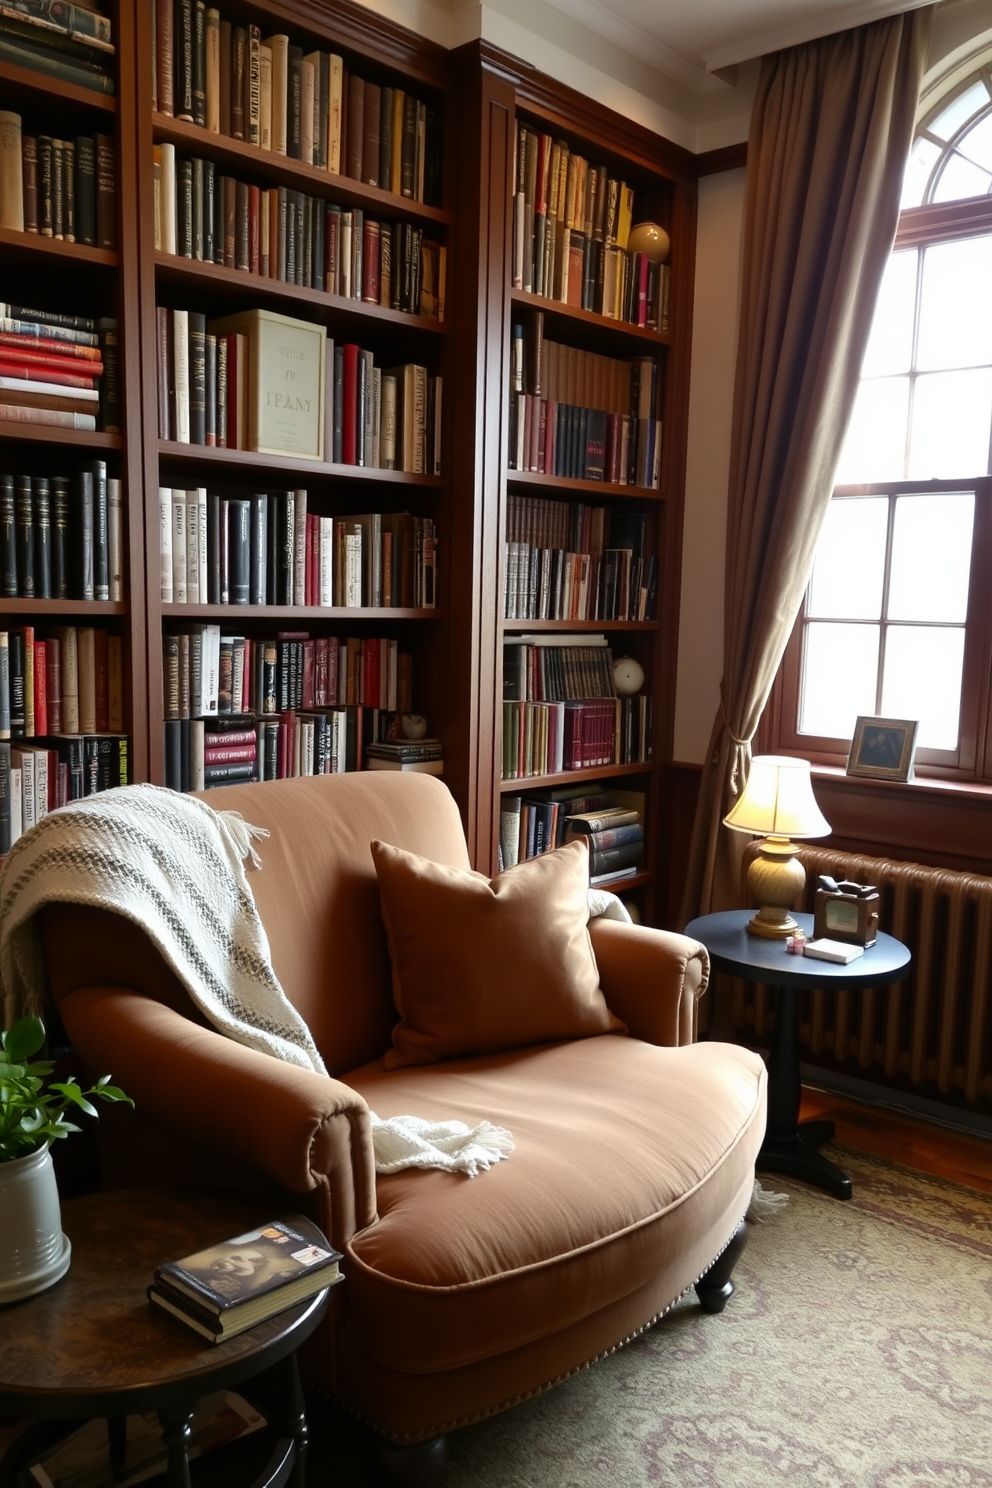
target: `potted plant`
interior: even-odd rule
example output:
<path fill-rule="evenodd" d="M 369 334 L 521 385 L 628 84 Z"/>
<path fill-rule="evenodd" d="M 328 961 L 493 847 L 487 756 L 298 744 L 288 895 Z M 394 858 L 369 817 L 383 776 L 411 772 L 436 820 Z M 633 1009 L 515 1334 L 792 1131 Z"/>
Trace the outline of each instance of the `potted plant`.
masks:
<path fill-rule="evenodd" d="M 134 1103 L 104 1075 L 85 1092 L 73 1077 L 63 1082 L 51 1082 L 52 1061 L 32 1058 L 44 1047 L 45 1029 L 41 1018 L 30 1016 L 20 1019 L 0 1035 L 0 1215 L 0 1303 L 15 1301 L 47 1288 L 65 1274 L 70 1262 L 70 1241 L 62 1234 L 58 1191 L 50 1151 L 51 1141 L 79 1131 L 66 1112 L 98 1115 L 90 1097 L 116 1102 Z"/>

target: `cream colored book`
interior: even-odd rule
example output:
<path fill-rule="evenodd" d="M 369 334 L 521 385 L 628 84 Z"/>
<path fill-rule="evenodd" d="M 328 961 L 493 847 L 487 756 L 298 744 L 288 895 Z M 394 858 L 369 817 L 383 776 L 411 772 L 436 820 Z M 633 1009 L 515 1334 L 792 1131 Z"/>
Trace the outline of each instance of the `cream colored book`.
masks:
<path fill-rule="evenodd" d="M 273 56 L 270 42 L 262 42 L 259 53 L 259 147 L 266 151 L 272 151 L 272 76 Z"/>
<path fill-rule="evenodd" d="M 331 52 L 329 60 L 329 82 L 328 133 L 326 154 L 328 172 L 340 174 L 341 139 L 342 135 L 343 78 L 343 58 Z"/>
<path fill-rule="evenodd" d="M 159 147 L 161 160 L 160 183 L 161 252 L 175 256 L 177 250 L 175 145 L 171 143 L 163 142 Z"/>
<path fill-rule="evenodd" d="M 20 115 L 8 110 L 0 110 L 0 227 L 16 231 L 24 231 L 23 173 L 22 156 L 22 123 Z"/>
<path fill-rule="evenodd" d="M 242 333 L 247 341 L 246 447 L 251 451 L 323 461 L 326 332 L 324 326 L 256 308 L 211 323 L 209 329 L 216 334 Z"/>
<path fill-rule="evenodd" d="M 266 40 L 265 45 L 271 52 L 271 148 L 274 153 L 287 155 L 288 50 L 289 38 L 287 34 L 276 34 Z"/>

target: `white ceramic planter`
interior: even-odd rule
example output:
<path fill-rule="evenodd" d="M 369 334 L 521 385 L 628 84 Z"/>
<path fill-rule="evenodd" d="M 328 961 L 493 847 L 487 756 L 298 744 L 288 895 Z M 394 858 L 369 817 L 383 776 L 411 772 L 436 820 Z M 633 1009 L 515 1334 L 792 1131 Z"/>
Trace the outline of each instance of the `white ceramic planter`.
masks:
<path fill-rule="evenodd" d="M 69 1268 L 71 1245 L 61 1228 L 60 1204 L 55 1174 L 49 1149 L 45 1147 L 21 1158 L 0 1163 L 0 1303 L 13 1302 L 42 1291 L 60 1279 Z"/>

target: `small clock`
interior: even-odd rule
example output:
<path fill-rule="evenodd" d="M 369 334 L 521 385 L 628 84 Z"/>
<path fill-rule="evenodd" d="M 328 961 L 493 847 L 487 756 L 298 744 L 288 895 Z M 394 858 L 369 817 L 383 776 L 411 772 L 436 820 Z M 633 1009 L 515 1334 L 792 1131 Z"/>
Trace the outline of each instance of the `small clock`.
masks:
<path fill-rule="evenodd" d="M 821 876 L 814 900 L 814 937 L 827 938 L 866 947 L 873 945 L 877 939 L 880 897 L 875 887 L 859 885 L 849 881 L 836 882 L 829 877 Z"/>

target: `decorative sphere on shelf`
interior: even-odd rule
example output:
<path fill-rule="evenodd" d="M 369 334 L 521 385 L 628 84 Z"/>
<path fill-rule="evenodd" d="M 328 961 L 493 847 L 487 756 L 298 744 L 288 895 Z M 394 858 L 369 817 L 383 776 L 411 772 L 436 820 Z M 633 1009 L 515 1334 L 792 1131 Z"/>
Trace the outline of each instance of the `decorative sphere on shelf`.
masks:
<path fill-rule="evenodd" d="M 628 252 L 643 252 L 652 263 L 663 263 L 668 256 L 670 245 L 669 234 L 657 224 L 650 222 L 643 222 L 629 229 L 627 246 Z"/>
<path fill-rule="evenodd" d="M 427 731 L 427 721 L 424 716 L 415 714 L 403 714 L 400 722 L 404 739 L 413 741 L 425 738 Z"/>
<path fill-rule="evenodd" d="M 637 660 L 627 655 L 616 660 L 614 664 L 614 674 L 616 690 L 620 696 L 630 696 L 636 694 L 644 684 L 645 676 L 643 668 Z"/>

